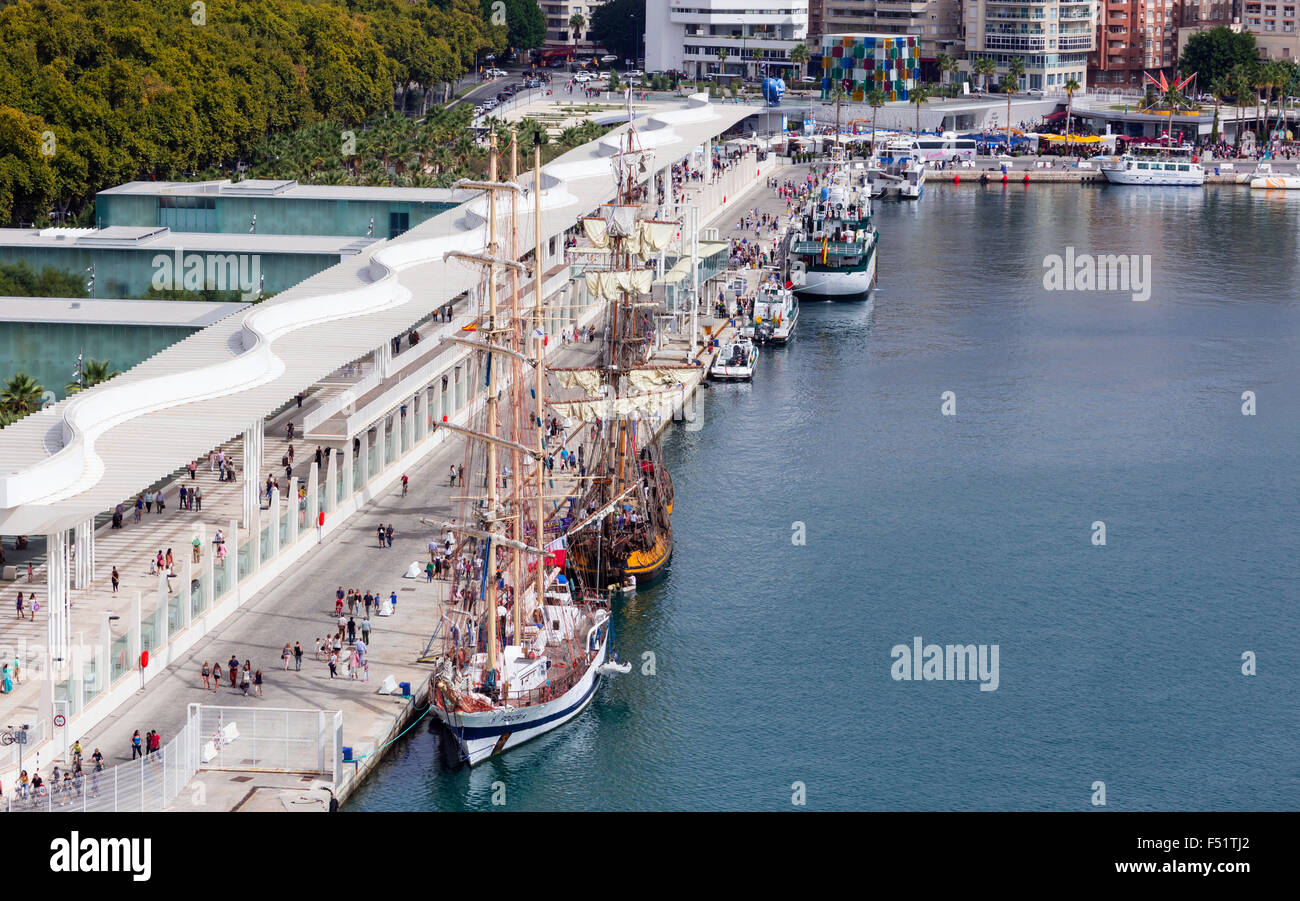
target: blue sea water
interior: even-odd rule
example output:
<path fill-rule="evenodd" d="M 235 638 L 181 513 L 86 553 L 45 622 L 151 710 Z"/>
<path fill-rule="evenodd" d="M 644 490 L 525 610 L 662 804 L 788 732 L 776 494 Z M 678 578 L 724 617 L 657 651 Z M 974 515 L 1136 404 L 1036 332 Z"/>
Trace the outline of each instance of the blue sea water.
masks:
<path fill-rule="evenodd" d="M 871 304 L 805 304 L 795 342 L 763 353 L 753 385 L 712 387 L 703 394 L 703 429 L 672 428 L 665 442 L 677 489 L 675 554 L 665 578 L 615 614 L 616 649 L 639 668 L 602 686 L 591 708 L 570 725 L 472 770 L 445 770 L 437 761 L 438 730 L 427 720 L 403 739 L 348 810 L 491 810 L 494 783 L 505 783 L 507 810 L 788 810 L 801 783 L 809 810 L 1087 810 L 1100 781 L 1110 810 L 1250 810 L 1300 807 L 1297 540 L 1300 354 L 1297 350 L 1300 199 L 1223 186 L 1203 190 L 1055 186 L 930 186 L 919 204 L 879 203 L 880 276 Z M 1151 254 L 1152 299 L 1140 304 L 1123 292 L 1054 292 L 1043 289 L 1044 257 L 1074 253 Z M 972 681 L 894 681 L 891 647 L 927 643 L 999 645 L 999 687 L 988 692 Z M 1242 675 L 1243 653 L 1256 654 L 1258 675 Z M 956 416 L 940 414 L 945 391 L 955 393 Z M 1257 414 L 1242 415 L 1245 391 L 1254 392 Z M 1105 522 L 1105 546 L 1092 543 L 1096 521 Z M 655 675 L 641 674 L 644 653 L 654 654 Z M 807 543 L 791 542 L 801 522 Z"/>

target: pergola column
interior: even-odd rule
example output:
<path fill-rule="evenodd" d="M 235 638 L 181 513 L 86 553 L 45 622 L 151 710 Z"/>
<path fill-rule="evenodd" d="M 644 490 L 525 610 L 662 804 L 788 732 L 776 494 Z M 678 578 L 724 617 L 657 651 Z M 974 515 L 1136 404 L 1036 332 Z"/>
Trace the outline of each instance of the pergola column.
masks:
<path fill-rule="evenodd" d="M 288 524 L 287 534 L 290 545 L 296 541 L 299 534 L 301 508 L 307 507 L 299 499 L 299 477 L 293 476 L 289 482 L 287 506 Z M 313 470 L 315 465 L 313 460 Z"/>
<path fill-rule="evenodd" d="M 51 658 L 61 658 L 66 661 L 69 651 L 70 627 L 70 602 L 69 541 L 66 529 L 46 535 L 47 547 L 47 582 L 48 630 Z"/>
<path fill-rule="evenodd" d="M 94 578 L 95 551 L 94 534 L 94 522 L 92 518 L 76 525 L 74 534 L 75 562 L 72 577 L 73 587 L 80 589 L 88 587 Z"/>
<path fill-rule="evenodd" d="M 244 457 L 243 462 L 243 522 L 246 527 L 253 521 L 254 513 L 260 506 L 258 494 L 258 487 L 263 456 L 264 434 L 264 421 L 259 419 L 244 431 L 243 442 Z"/>

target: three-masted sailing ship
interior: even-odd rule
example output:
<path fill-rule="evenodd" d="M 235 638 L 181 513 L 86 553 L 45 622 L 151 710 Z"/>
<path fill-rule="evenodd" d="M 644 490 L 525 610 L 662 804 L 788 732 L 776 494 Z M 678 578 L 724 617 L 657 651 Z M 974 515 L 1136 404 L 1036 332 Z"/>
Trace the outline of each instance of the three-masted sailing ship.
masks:
<path fill-rule="evenodd" d="M 462 182 L 459 186 L 487 192 L 488 246 L 483 254 L 449 254 L 484 269 L 486 307 L 470 337 L 450 340 L 472 349 L 484 401 L 470 428 L 439 424 L 468 438 L 459 518 L 439 525 L 453 537 L 455 551 L 448 610 L 434 639 L 442 639 L 431 679 L 432 709 L 451 734 L 460 761 L 472 766 L 570 721 L 589 704 L 603 676 L 628 669 L 607 661 L 611 637 L 609 602 L 600 595 L 576 599 L 562 570 L 562 556 L 550 552 L 563 543 L 562 519 L 553 498 L 547 496 L 545 420 L 545 334 L 543 329 L 540 179 L 540 145 L 534 149 L 534 273 L 535 319 L 524 315 L 520 308 L 522 266 L 516 244 L 519 196 L 517 143 L 512 139 L 511 180 L 499 183 L 497 151 L 492 137 L 487 182 Z M 498 235 L 498 193 L 511 193 L 510 247 L 502 247 Z M 509 271 L 510 305 L 499 303 L 498 284 L 502 270 Z"/>
<path fill-rule="evenodd" d="M 638 180 L 648 169 L 649 150 L 642 147 L 629 111 L 629 126 L 613 163 L 617 183 L 614 201 L 581 221 L 587 237 L 607 261 L 584 271 L 588 294 L 605 302 L 603 343 L 597 365 L 554 370 L 562 386 L 581 389 L 585 395 L 575 400 L 553 401 L 553 407 L 587 428 L 579 429 L 585 454 L 583 483 L 570 502 L 566 553 L 568 570 L 579 584 L 595 590 L 610 588 L 620 591 L 660 575 L 672 552 L 673 483 L 662 456 L 658 433 L 665 410 L 681 400 L 684 365 L 652 364 L 658 305 L 651 297 L 654 258 L 668 247 L 681 227 L 680 221 L 656 218 L 648 204 L 638 203 Z"/>

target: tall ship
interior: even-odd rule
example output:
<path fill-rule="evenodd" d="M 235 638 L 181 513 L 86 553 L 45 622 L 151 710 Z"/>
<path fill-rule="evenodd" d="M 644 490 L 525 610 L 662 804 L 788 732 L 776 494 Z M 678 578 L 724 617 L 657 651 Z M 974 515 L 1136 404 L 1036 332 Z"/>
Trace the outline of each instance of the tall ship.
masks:
<path fill-rule="evenodd" d="M 607 659 L 612 638 L 608 600 L 598 594 L 576 597 L 563 571 L 564 521 L 548 503 L 547 448 L 542 424 L 548 417 L 543 390 L 546 374 L 541 295 L 540 145 L 534 149 L 534 319 L 520 312 L 522 266 L 516 244 L 519 195 L 517 144 L 512 140 L 510 180 L 498 181 L 498 155 L 492 136 L 487 182 L 463 181 L 458 186 L 487 192 L 488 244 L 484 252 L 449 254 L 484 271 L 480 294 L 487 302 L 470 338 L 449 339 L 469 348 L 484 392 L 483 408 L 466 427 L 438 424 L 466 437 L 463 493 L 455 520 L 435 524 L 454 542 L 449 604 L 431 643 L 433 670 L 430 680 L 431 708 L 450 734 L 457 762 L 473 766 L 572 720 L 590 703 L 603 677 L 628 670 Z M 510 246 L 504 247 L 498 235 L 498 193 L 511 193 Z M 497 286 L 502 269 L 509 273 L 510 305 L 499 303 Z"/>
<path fill-rule="evenodd" d="M 807 202 L 789 248 L 789 277 L 795 294 L 802 298 L 826 300 L 856 300 L 864 298 L 875 284 L 877 233 L 871 217 L 871 203 L 867 187 L 855 187 L 844 166 L 833 167 L 828 176 L 829 184 L 822 186 L 820 193 Z"/>
<path fill-rule="evenodd" d="M 651 151 L 642 147 L 629 110 L 629 125 L 613 161 L 617 186 L 614 201 L 581 221 L 586 235 L 605 261 L 584 270 L 588 294 L 604 301 L 604 337 L 596 365 L 553 370 L 563 388 L 581 390 L 581 397 L 552 402 L 555 409 L 565 412 L 565 420 L 580 436 L 584 476 L 569 503 L 565 553 L 569 572 L 580 586 L 595 590 L 622 589 L 660 576 L 672 553 L 673 482 L 664 461 L 658 435 L 659 418 L 666 406 L 681 396 L 684 369 L 695 369 L 688 365 L 651 364 L 658 304 L 650 297 L 654 270 L 646 264 L 669 245 L 681 227 L 680 221 L 660 219 L 639 202 L 638 174 L 652 172 Z"/>
<path fill-rule="evenodd" d="M 1135 147 L 1115 159 L 1102 162 L 1100 170 L 1109 183 L 1127 185 L 1200 186 L 1204 184 L 1205 169 L 1194 157 L 1194 148 L 1187 146 L 1157 146 Z"/>

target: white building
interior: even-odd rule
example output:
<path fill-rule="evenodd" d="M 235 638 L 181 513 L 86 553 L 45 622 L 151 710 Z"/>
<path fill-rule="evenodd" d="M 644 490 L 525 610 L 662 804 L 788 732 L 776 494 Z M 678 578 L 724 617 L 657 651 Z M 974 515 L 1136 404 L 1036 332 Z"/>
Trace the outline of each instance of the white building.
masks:
<path fill-rule="evenodd" d="M 719 72 L 756 78 L 768 74 L 789 77 L 793 74 L 790 53 L 795 46 L 808 43 L 808 0 L 706 0 L 647 0 L 646 39 L 646 72 L 675 70 L 698 76 Z M 720 61 L 720 51 L 725 51 L 725 59 Z"/>
<path fill-rule="evenodd" d="M 966 59 L 962 65 L 963 72 L 971 72 L 976 58 L 992 58 L 997 67 L 996 84 L 1000 80 L 1012 58 L 1021 58 L 1026 70 L 1020 81 L 1021 87 L 1059 93 L 1071 78 L 1082 87 L 1087 83 L 1088 55 L 1096 48 L 1097 4 L 1092 0 L 972 0 L 965 5 L 966 31 Z"/>

